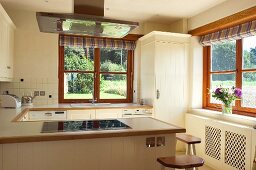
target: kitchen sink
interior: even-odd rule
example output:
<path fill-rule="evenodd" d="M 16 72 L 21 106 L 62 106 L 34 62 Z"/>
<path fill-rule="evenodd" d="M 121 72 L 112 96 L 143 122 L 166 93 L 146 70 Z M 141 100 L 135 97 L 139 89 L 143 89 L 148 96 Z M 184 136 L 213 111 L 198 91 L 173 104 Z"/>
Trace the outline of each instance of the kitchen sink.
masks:
<path fill-rule="evenodd" d="M 78 103 L 74 104 L 70 104 L 71 107 L 78 108 L 93 107 L 104 106 L 108 106 L 112 104 L 110 103 L 92 103 L 94 104 L 90 103 Z"/>

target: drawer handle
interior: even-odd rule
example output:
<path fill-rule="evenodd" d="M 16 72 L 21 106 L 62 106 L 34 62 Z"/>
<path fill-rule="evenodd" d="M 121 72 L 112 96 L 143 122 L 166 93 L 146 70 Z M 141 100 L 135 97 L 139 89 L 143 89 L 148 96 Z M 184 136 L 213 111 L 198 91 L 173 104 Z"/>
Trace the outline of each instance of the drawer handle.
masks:
<path fill-rule="evenodd" d="M 48 116 L 52 116 L 52 113 L 48 112 L 46 112 L 45 115 Z"/>
<path fill-rule="evenodd" d="M 11 69 L 11 66 L 7 66 L 7 69 Z"/>

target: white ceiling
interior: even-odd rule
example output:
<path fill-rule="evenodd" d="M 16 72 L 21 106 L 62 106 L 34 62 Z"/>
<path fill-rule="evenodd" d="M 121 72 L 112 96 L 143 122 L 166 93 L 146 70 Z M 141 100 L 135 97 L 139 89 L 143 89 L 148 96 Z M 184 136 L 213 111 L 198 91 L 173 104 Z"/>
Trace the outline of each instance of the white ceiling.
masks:
<path fill-rule="evenodd" d="M 153 22 L 163 23 L 170 22 L 176 20 L 180 18 L 189 18 L 209 9 L 214 6 L 215 6 L 227 0 L 105 0 L 105 17 L 116 19 L 120 19 L 124 20 L 142 22 L 148 21 Z M 32 11 L 49 12 L 58 12 L 73 13 L 73 0 L 0 0 L 0 3 L 9 8 L 20 9 Z"/>
<path fill-rule="evenodd" d="M 30 11 L 45 12 L 50 12 L 69 13 L 73 12 L 73 0 L 0 0 L 0 3 L 5 7 L 9 7 L 7 8 L 26 10 Z"/>

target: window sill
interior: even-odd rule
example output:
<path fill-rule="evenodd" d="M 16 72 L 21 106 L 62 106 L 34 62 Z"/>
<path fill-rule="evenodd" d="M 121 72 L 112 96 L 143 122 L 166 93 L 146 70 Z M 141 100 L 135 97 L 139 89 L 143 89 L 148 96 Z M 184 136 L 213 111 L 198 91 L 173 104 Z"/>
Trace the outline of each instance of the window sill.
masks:
<path fill-rule="evenodd" d="M 197 115 L 203 116 L 209 118 L 220 120 L 232 123 L 236 123 L 237 124 L 249 126 L 251 127 L 256 126 L 256 118 L 254 117 L 245 116 L 236 114 L 223 114 L 219 111 L 210 110 L 206 109 L 191 109 L 190 113 Z"/>

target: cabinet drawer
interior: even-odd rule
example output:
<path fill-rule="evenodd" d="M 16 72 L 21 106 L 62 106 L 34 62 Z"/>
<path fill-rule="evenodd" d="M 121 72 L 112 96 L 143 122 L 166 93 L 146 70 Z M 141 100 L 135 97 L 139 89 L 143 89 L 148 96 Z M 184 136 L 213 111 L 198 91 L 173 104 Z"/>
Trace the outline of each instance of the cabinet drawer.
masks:
<path fill-rule="evenodd" d="M 115 119 L 119 117 L 121 117 L 122 111 L 121 109 L 98 109 L 100 110 L 96 110 L 96 119 Z"/>
<path fill-rule="evenodd" d="M 69 110 L 67 115 L 67 119 L 70 120 L 86 120 L 95 119 L 95 110 Z"/>
<path fill-rule="evenodd" d="M 28 114 L 28 119 L 29 121 L 33 121 L 50 120 L 66 120 L 66 115 L 67 117 L 66 111 L 30 111 Z"/>

